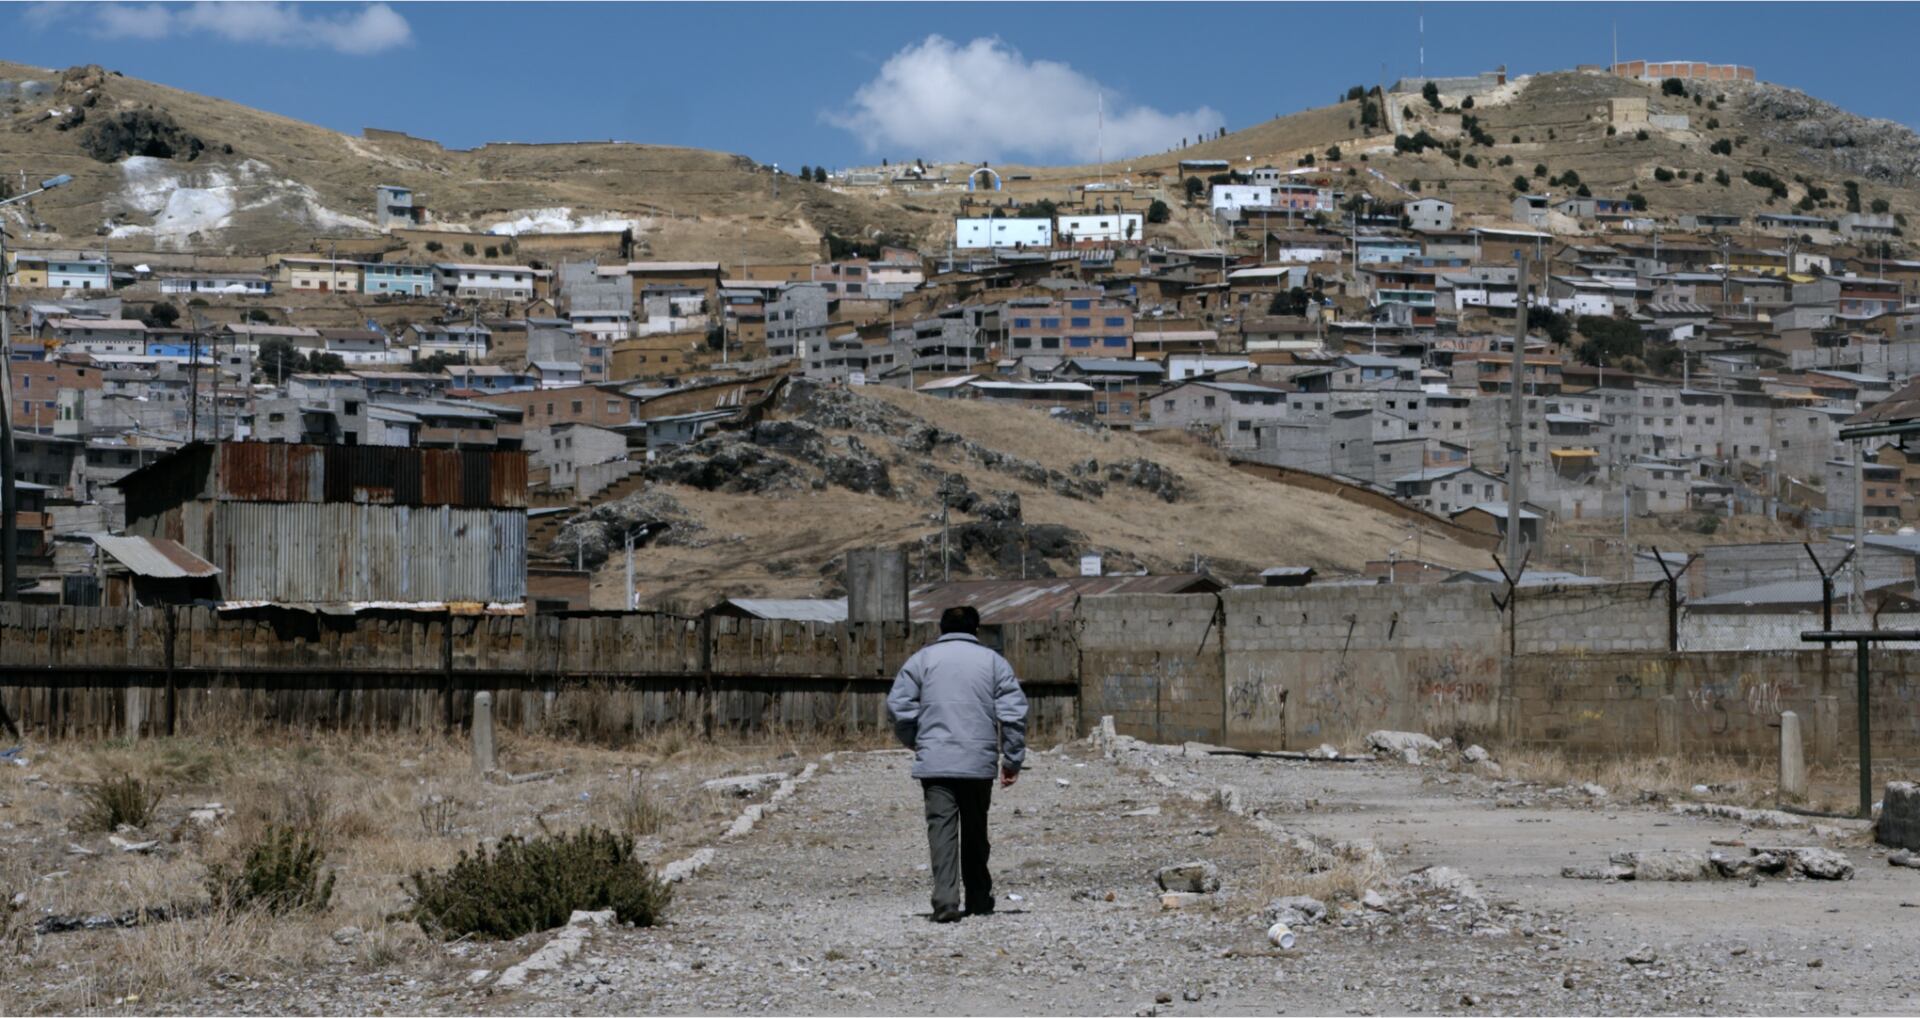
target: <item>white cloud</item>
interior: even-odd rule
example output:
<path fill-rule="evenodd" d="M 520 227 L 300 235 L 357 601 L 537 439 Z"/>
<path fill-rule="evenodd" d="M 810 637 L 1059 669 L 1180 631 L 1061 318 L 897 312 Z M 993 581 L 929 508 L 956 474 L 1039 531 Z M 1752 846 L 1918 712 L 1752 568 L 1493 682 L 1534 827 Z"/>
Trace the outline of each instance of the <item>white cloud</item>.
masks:
<path fill-rule="evenodd" d="M 272 2 L 192 3 L 110 3 L 93 4 L 42 3 L 29 11 L 28 22 L 40 27 L 69 20 L 96 37 L 158 40 L 174 36 L 211 35 L 232 42 L 294 47 L 325 48 L 352 55 L 368 55 L 411 43 L 409 22 L 385 3 L 372 3 L 352 9 L 327 5 L 328 13 L 309 16 L 297 4 Z"/>
<path fill-rule="evenodd" d="M 1145 105 L 1124 106 L 1113 91 L 1060 61 L 1030 60 L 998 38 L 977 38 L 962 46 L 935 34 L 892 55 L 873 79 L 857 89 L 846 109 L 823 115 L 826 122 L 855 134 L 870 152 L 891 152 L 902 158 L 973 160 L 1018 156 L 1031 160 L 1092 161 L 1103 148 L 1109 160 L 1163 150 L 1218 129 L 1223 121 L 1219 113 L 1205 106 L 1187 112 L 1165 113 Z M 1100 127 L 1100 101 L 1105 96 L 1105 132 Z"/>

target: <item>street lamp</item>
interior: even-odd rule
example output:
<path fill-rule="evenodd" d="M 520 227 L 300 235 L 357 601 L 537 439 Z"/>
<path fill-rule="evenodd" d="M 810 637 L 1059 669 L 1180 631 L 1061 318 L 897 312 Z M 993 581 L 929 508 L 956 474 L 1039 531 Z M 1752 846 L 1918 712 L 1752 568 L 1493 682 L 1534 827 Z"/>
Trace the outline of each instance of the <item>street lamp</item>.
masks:
<path fill-rule="evenodd" d="M 13 356 L 10 332 L 10 309 L 5 244 L 7 235 L 4 224 L 0 224 L 0 601 L 12 601 L 17 595 L 18 562 L 17 511 L 11 372 L 10 363 Z M 0 206 L 15 204 L 71 182 L 73 178 L 67 173 L 44 179 L 37 189 L 0 201 Z"/>

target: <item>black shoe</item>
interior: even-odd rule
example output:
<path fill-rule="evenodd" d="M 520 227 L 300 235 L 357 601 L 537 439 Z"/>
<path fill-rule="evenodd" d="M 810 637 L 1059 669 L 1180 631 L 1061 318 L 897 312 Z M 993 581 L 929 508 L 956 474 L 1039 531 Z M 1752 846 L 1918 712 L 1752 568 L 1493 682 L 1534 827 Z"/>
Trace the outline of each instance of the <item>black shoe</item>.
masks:
<path fill-rule="evenodd" d="M 971 916 L 982 916 L 994 914 L 995 909 L 995 905 L 991 900 L 981 905 L 969 904 L 966 909 L 966 915 Z"/>
<path fill-rule="evenodd" d="M 957 922 L 964 918 L 968 913 L 955 908 L 936 910 L 932 916 L 932 921 L 936 923 L 950 923 Z"/>

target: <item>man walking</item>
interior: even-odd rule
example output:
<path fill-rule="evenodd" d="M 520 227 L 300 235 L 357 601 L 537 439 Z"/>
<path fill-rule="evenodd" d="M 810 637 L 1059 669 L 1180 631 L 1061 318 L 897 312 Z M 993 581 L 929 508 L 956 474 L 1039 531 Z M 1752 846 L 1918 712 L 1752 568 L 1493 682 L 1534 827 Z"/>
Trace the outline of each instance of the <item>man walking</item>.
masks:
<path fill-rule="evenodd" d="M 1014 784 L 1024 763 L 1027 702 L 1009 662 L 977 639 L 980 617 L 973 607 L 954 607 L 942 613 L 940 638 L 912 656 L 899 671 L 886 702 L 899 740 L 916 751 L 911 775 L 922 782 L 933 880 L 933 921 L 944 923 L 994 911 L 986 820 L 995 776 L 1003 788 Z"/>

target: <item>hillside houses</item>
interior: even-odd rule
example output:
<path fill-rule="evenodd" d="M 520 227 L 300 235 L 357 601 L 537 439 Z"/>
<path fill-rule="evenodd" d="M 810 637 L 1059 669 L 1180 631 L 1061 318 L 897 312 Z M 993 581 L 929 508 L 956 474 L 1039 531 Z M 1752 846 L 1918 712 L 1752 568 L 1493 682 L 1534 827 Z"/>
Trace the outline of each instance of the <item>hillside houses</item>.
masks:
<path fill-rule="evenodd" d="M 748 260 L 716 237 L 706 259 L 537 260 L 532 250 L 440 232 L 426 255 L 392 244 L 301 237 L 273 257 L 140 262 L 95 251 L 8 252 L 15 301 L 13 419 L 24 435 L 72 450 L 70 469 L 42 460 L 30 471 L 51 504 L 98 502 L 112 477 L 190 442 L 240 436 L 260 442 L 530 451 L 540 493 L 560 503 L 624 484 L 651 457 L 754 418 L 784 385 L 884 386 L 1061 417 L 1087 428 L 1178 431 L 1249 467 L 1267 467 L 1351 498 L 1392 500 L 1414 517 L 1497 532 L 1510 499 L 1529 535 L 1601 516 L 1764 512 L 1812 526 L 1920 524 L 1920 469 L 1892 439 L 1845 440 L 1849 423 L 1897 401 L 1920 370 L 1920 270 L 1888 213 L 1646 211 L 1627 193 L 1586 194 L 1541 182 L 1478 213 L 1465 192 L 1390 190 L 1377 174 L 1196 160 L 1191 200 L 1179 182 L 1074 186 L 1057 208 L 1005 197 L 966 206 L 936 250 L 903 250 L 895 237 L 842 240 L 782 262 Z M 1177 206 L 1199 233 L 1146 221 L 1154 200 Z M 1508 453 L 1514 389 L 1520 396 L 1519 456 Z M 1521 317 L 1525 335 L 1517 374 L 1512 351 Z"/>

